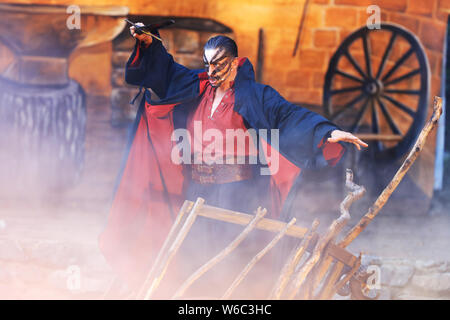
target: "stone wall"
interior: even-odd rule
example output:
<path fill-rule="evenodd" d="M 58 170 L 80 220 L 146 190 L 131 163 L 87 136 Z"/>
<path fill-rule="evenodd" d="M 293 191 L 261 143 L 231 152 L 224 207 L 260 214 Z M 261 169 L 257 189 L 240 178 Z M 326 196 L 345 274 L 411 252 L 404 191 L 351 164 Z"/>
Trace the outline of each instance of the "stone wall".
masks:
<path fill-rule="evenodd" d="M 135 117 L 139 100 L 133 105 L 129 104 L 134 96 L 138 93 L 139 89 L 137 87 L 129 85 L 125 83 L 125 65 L 132 52 L 135 42 L 135 40 L 131 38 L 127 29 L 113 41 L 112 57 L 111 62 L 112 66 L 111 81 L 112 88 L 111 97 L 111 124 L 114 126 L 119 126 L 129 124 Z"/>
<path fill-rule="evenodd" d="M 384 300 L 431 300 L 442 299 L 446 300 L 450 299 L 450 261 L 420 260 L 412 260 L 395 258 L 379 257 L 366 255 L 362 257 L 362 264 L 368 266 L 377 266 L 378 270 L 380 289 L 373 290 L 380 293 L 379 299 Z"/>

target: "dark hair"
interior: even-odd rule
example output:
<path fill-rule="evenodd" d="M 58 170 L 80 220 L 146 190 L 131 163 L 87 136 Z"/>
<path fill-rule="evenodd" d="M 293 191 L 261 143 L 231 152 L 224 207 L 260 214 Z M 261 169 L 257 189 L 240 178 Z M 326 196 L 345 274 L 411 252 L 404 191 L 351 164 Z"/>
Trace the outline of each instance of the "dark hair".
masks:
<path fill-rule="evenodd" d="M 209 49 L 224 48 L 228 54 L 229 54 L 233 57 L 237 57 L 238 55 L 238 51 L 237 46 L 234 40 L 226 36 L 221 35 L 210 38 L 207 42 L 204 47 L 204 50 Z"/>

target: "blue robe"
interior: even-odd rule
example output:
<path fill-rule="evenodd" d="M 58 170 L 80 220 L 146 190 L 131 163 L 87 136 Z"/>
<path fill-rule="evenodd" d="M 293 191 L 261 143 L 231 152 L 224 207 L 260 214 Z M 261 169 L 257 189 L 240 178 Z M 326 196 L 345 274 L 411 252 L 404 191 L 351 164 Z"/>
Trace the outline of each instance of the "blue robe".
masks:
<path fill-rule="evenodd" d="M 149 90 L 145 89 L 132 130 L 117 185 L 108 223 L 100 238 L 100 247 L 106 258 L 117 272 L 125 277 L 138 279 L 140 274 L 147 272 L 185 197 L 184 193 L 186 180 L 182 165 L 175 166 L 170 159 L 170 151 L 173 146 L 170 136 L 173 129 L 186 127 L 186 121 L 189 111 L 196 107 L 208 80 L 205 70 L 191 70 L 175 62 L 160 41 L 155 41 L 146 49 L 138 41 L 127 64 L 125 76 L 127 83 L 144 88 L 149 88 L 160 98 L 156 101 Z M 242 116 L 248 128 L 261 129 L 279 129 L 280 174 L 272 176 L 265 176 L 272 189 L 270 199 L 278 204 L 269 209 L 272 218 L 279 218 L 280 207 L 283 207 L 282 219 L 287 219 L 290 215 L 292 200 L 300 181 L 300 168 L 319 168 L 328 165 L 321 148 L 318 147 L 326 135 L 337 128 L 334 124 L 318 114 L 288 102 L 272 87 L 255 82 L 254 70 L 250 60 L 246 59 L 239 66 L 235 80 L 235 101 L 234 110 Z M 266 142 L 270 145 L 270 139 Z"/>

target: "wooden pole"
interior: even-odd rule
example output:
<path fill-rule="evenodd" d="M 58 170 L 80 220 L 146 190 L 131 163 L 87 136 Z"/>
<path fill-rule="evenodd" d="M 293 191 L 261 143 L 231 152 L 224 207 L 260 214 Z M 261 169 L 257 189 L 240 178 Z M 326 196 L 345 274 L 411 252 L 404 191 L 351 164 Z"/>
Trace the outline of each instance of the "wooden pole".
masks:
<path fill-rule="evenodd" d="M 173 243 L 175 238 L 182 226 L 182 224 L 186 219 L 186 213 L 191 211 L 194 203 L 189 201 L 185 201 L 180 209 L 175 221 L 172 226 L 166 239 L 163 245 L 159 251 L 156 259 L 151 270 L 147 276 L 145 281 L 141 288 L 135 298 L 138 299 L 145 296 L 145 289 L 150 285 L 154 277 L 158 267 L 159 267 L 163 259 L 167 259 L 168 250 Z"/>
<path fill-rule="evenodd" d="M 189 277 L 181 286 L 177 291 L 172 299 L 179 299 L 192 284 L 205 273 L 218 263 L 224 259 L 228 255 L 244 240 L 255 227 L 258 222 L 262 219 L 267 212 L 267 210 L 265 209 L 258 208 L 257 212 L 253 219 L 241 233 L 223 250 L 217 255 L 213 258 L 207 262 Z"/>
<path fill-rule="evenodd" d="M 164 276 L 171 261 L 177 252 L 196 219 L 197 215 L 197 211 L 203 204 L 205 200 L 201 198 L 198 198 L 195 203 L 181 230 L 178 232 L 177 236 L 168 250 L 167 253 L 161 253 L 162 256 L 165 257 L 158 266 L 155 266 L 156 270 L 153 279 L 150 279 L 151 283 L 149 288 L 146 293 L 145 300 L 150 299 L 159 285 Z"/>
<path fill-rule="evenodd" d="M 273 289 L 269 299 L 276 300 L 280 299 L 290 279 L 301 259 L 304 255 L 309 244 L 319 224 L 319 220 L 315 219 L 312 224 L 311 228 L 296 248 L 294 248 L 282 270 L 276 284 Z"/>
<path fill-rule="evenodd" d="M 247 265 L 238 276 L 229 288 L 221 298 L 223 300 L 228 299 L 234 291 L 258 261 L 260 261 L 265 254 L 273 248 L 286 233 L 289 227 L 293 225 L 296 221 L 296 218 L 293 218 L 271 241 L 268 245 L 261 250 Z"/>
<path fill-rule="evenodd" d="M 350 215 L 348 211 L 349 208 L 353 202 L 361 198 L 365 192 L 364 188 L 353 183 L 353 174 L 351 170 L 347 168 L 346 173 L 346 186 L 350 191 L 349 193 L 343 201 L 340 206 L 341 215 L 332 223 L 324 236 L 320 239 L 313 252 L 310 258 L 295 276 L 294 285 L 288 296 L 288 299 L 293 299 L 297 294 L 301 286 L 306 280 L 311 273 L 312 269 L 318 270 L 322 269 L 324 271 L 328 270 L 329 262 L 333 261 L 327 256 L 323 255 L 327 245 L 337 237 L 337 236 L 350 219 Z M 320 272 L 317 277 L 311 279 L 315 285 L 312 288 L 321 283 L 321 277 Z M 325 268 L 322 268 L 321 265 L 325 265 Z"/>
<path fill-rule="evenodd" d="M 368 211 L 354 227 L 349 231 L 345 237 L 338 245 L 344 248 L 349 245 L 367 226 L 380 211 L 412 165 L 420 153 L 430 132 L 434 129 L 437 124 L 442 112 L 442 98 L 435 96 L 433 106 L 433 114 L 422 130 L 415 144 L 407 157 L 389 184 L 383 191 L 372 206 L 370 207 Z"/>
<path fill-rule="evenodd" d="M 213 219 L 223 221 L 235 224 L 243 225 L 247 225 L 254 217 L 254 215 L 242 213 L 224 209 L 211 206 L 205 205 L 198 211 L 197 215 Z M 282 221 L 266 218 L 264 218 L 259 221 L 255 227 L 255 229 L 263 230 L 277 233 L 283 229 L 286 223 Z M 292 225 L 287 231 L 286 236 L 292 236 L 298 238 L 303 238 L 307 232 L 307 228 L 304 228 L 296 225 Z"/>

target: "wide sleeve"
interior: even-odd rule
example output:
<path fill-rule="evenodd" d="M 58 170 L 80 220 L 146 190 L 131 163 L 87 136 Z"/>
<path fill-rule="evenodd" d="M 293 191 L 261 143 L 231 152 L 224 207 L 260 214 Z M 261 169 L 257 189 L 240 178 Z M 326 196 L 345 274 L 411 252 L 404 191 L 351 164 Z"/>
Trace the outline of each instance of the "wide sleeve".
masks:
<path fill-rule="evenodd" d="M 320 115 L 305 108 L 293 104 L 284 99 L 278 92 L 269 86 L 265 86 L 263 93 L 263 111 L 267 124 L 270 128 L 279 129 L 279 150 L 284 156 L 295 164 L 302 168 L 318 168 L 330 165 L 335 165 L 342 156 L 345 150 L 344 144 L 338 143 L 330 143 L 325 140 L 333 130 L 339 129 L 336 125 Z"/>
<path fill-rule="evenodd" d="M 170 97 L 195 95 L 198 90 L 198 73 L 175 62 L 172 56 L 166 50 L 160 41 L 154 40 L 151 45 L 147 47 L 137 39 L 134 49 L 126 65 L 125 75 L 125 79 L 128 84 L 136 85 L 142 87 L 150 88 L 157 94 L 160 99 L 165 99 Z"/>

